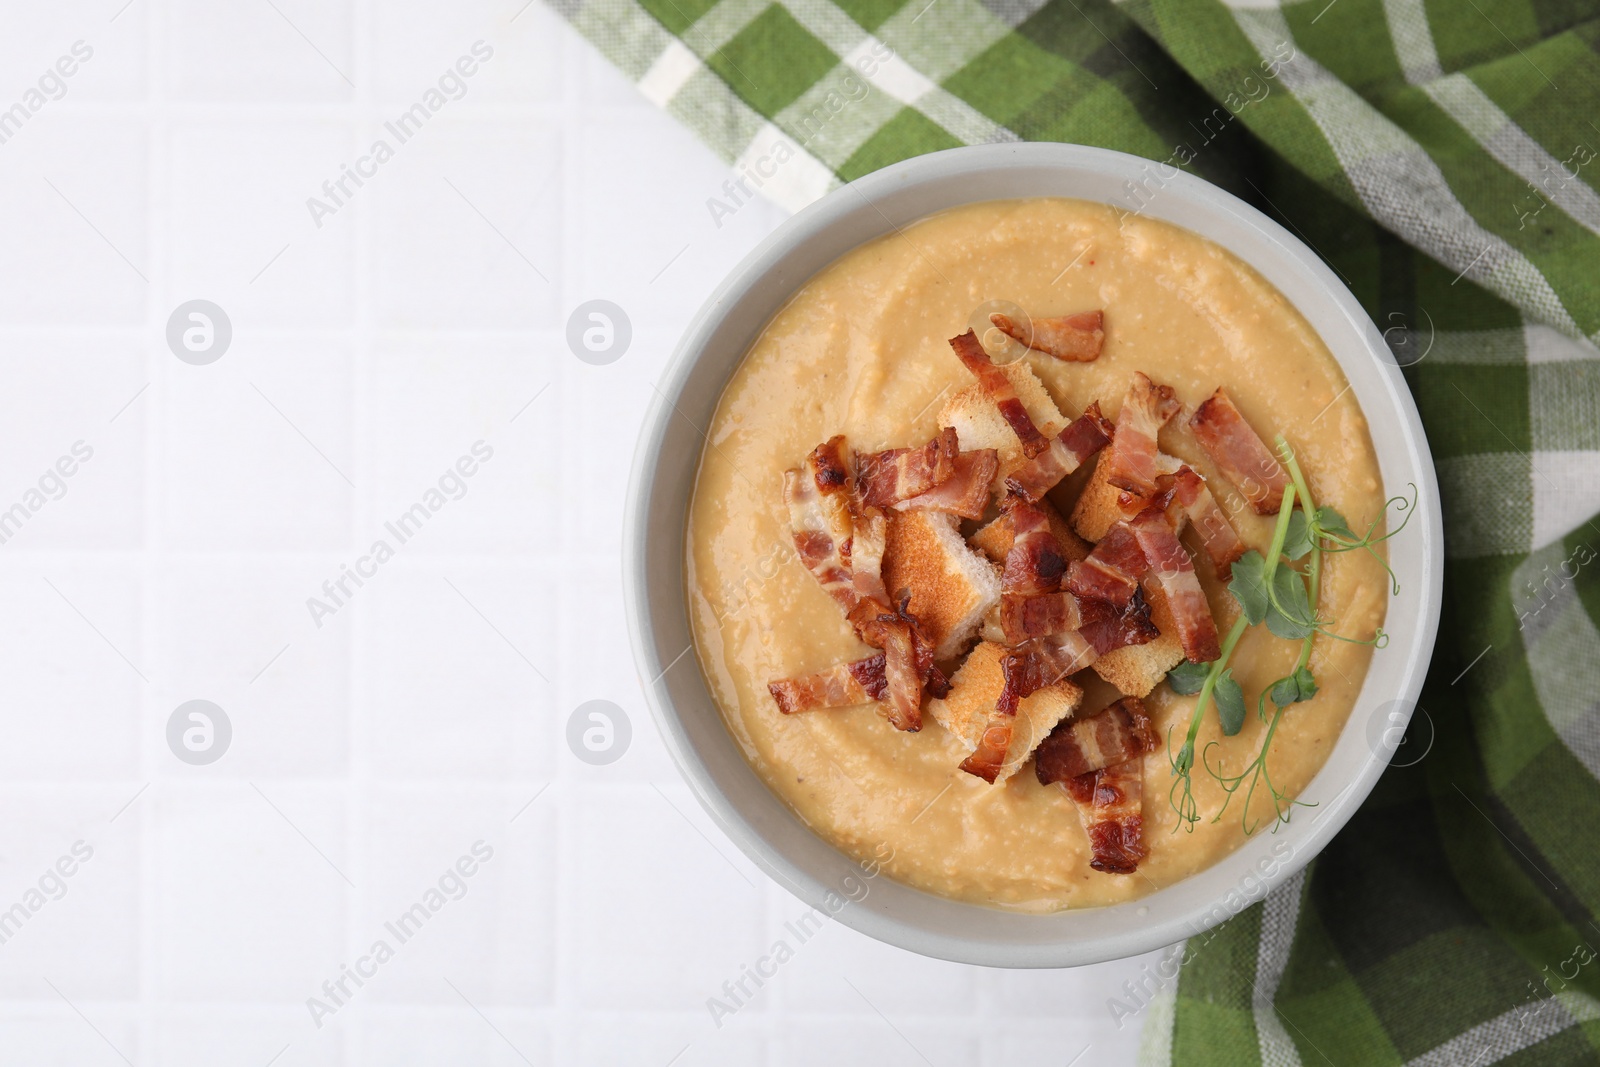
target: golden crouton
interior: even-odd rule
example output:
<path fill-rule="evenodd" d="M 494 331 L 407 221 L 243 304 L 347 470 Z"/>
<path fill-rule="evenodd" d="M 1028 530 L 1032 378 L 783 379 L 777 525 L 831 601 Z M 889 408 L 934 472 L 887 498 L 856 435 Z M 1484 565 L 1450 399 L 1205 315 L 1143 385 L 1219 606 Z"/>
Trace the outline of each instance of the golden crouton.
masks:
<path fill-rule="evenodd" d="M 999 453 L 1000 466 L 992 487 L 996 493 L 1003 492 L 1005 477 L 1026 461 L 1019 439 L 981 386 L 974 382 L 950 398 L 941 410 L 938 424 L 956 429 L 961 451 L 992 448 Z M 1047 438 L 1057 436 L 1070 421 L 1062 413 L 1025 360 L 1000 365 L 1038 430 Z"/>
<path fill-rule="evenodd" d="M 940 661 L 955 658 L 971 642 L 985 615 L 998 603 L 1001 591 L 998 570 L 969 547 L 959 532 L 955 515 L 920 510 L 889 513 L 886 544 L 883 560 L 883 578 L 888 595 L 896 600 L 904 590 L 910 593 L 909 611 L 921 624 Z"/>
<path fill-rule="evenodd" d="M 1000 663 L 1007 650 L 999 644 L 985 641 L 976 646 L 951 679 L 951 689 L 946 698 L 928 701 L 927 711 L 970 752 L 976 749 L 1003 688 L 1004 680 Z M 1082 701 L 1083 691 L 1070 681 L 1065 679 L 1020 700 L 1006 760 L 994 783 L 1001 784 L 1021 767 L 1036 747 L 1058 723 L 1073 713 Z"/>
<path fill-rule="evenodd" d="M 1166 595 L 1154 582 L 1144 582 L 1143 590 L 1151 609 L 1151 620 L 1160 633 L 1155 639 L 1147 643 L 1117 649 L 1098 658 L 1092 668 L 1104 679 L 1125 695 L 1146 697 L 1168 672 L 1185 658 Z"/>

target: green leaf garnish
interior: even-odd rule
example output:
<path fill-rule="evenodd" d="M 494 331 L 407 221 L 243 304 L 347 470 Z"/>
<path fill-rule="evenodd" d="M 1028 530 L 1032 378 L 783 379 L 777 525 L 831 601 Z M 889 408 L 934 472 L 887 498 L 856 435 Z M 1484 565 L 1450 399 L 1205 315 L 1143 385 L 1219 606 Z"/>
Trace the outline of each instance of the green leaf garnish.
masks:
<path fill-rule="evenodd" d="M 1217 708 L 1219 722 L 1224 735 L 1232 736 L 1238 733 L 1242 727 L 1245 716 L 1245 706 L 1242 688 L 1232 675 L 1232 668 L 1223 671 L 1214 685 L 1213 698 Z"/>
<path fill-rule="evenodd" d="M 1193 663 L 1185 660 L 1167 674 L 1167 681 L 1173 692 L 1182 695 L 1192 695 L 1201 691 L 1210 668 L 1210 663 Z"/>
<path fill-rule="evenodd" d="M 1202 817 L 1192 791 L 1191 773 L 1196 761 L 1198 732 L 1209 705 L 1214 704 L 1223 735 L 1234 736 L 1242 730 L 1246 698 L 1228 663 L 1246 628 L 1263 623 L 1273 635 L 1301 644 L 1292 672 L 1256 695 L 1258 715 L 1266 727 L 1254 758 L 1237 774 L 1228 774 L 1220 759 L 1214 767 L 1209 758 L 1218 741 L 1208 742 L 1199 761 L 1223 789 L 1226 799 L 1211 821 L 1220 821 L 1237 793 L 1243 789 L 1243 830 L 1248 836 L 1260 825 L 1250 810 L 1259 787 L 1270 798 L 1276 823 L 1287 823 L 1295 806 L 1309 806 L 1281 791 L 1270 775 L 1268 756 L 1279 724 L 1289 706 L 1313 699 L 1319 688 L 1308 664 L 1316 637 L 1382 646 L 1386 638 L 1380 628 L 1369 642 L 1332 632 L 1333 621 L 1316 615 L 1325 556 L 1364 549 L 1384 566 L 1398 595 L 1398 581 L 1375 546 L 1402 531 L 1415 511 L 1417 496 L 1391 498 L 1363 535 L 1355 533 L 1337 509 L 1315 506 L 1307 481 L 1289 444 L 1279 435 L 1278 448 L 1291 479 L 1282 499 L 1269 550 L 1248 552 L 1234 563 L 1228 589 L 1241 609 L 1221 647 L 1221 656 L 1208 664 L 1182 663 L 1166 676 L 1174 693 L 1198 694 L 1182 744 L 1174 753 L 1172 731 L 1168 734 L 1168 753 L 1174 778 L 1168 798 L 1178 818 L 1172 829 L 1191 829 Z M 1392 505 L 1403 514 L 1402 522 L 1384 534 L 1376 533 Z M 1292 568 L 1289 561 L 1305 559 L 1303 571 Z M 1278 708 L 1269 716 L 1266 705 L 1269 697 Z"/>
<path fill-rule="evenodd" d="M 1228 586 L 1230 592 L 1239 604 L 1243 614 L 1251 625 L 1259 624 L 1265 618 L 1270 605 L 1265 573 L 1266 561 L 1260 552 L 1251 550 L 1232 564 L 1232 577 Z"/>
<path fill-rule="evenodd" d="M 1270 696 L 1274 704 L 1281 708 L 1313 698 L 1317 692 L 1318 688 L 1314 678 L 1308 667 L 1300 666 L 1292 674 L 1277 681 L 1270 690 Z"/>
<path fill-rule="evenodd" d="M 1296 509 L 1290 516 L 1282 552 L 1285 557 L 1291 560 L 1298 560 L 1311 551 L 1313 547 L 1311 527 L 1303 511 Z"/>
<path fill-rule="evenodd" d="M 1331 507 L 1324 506 L 1317 509 L 1315 516 L 1315 524 L 1322 533 L 1330 536 L 1352 540 L 1359 540 L 1358 536 L 1349 528 L 1347 522 L 1339 512 Z"/>
<path fill-rule="evenodd" d="M 1275 636 L 1290 640 L 1304 640 L 1315 631 L 1315 621 L 1312 617 L 1303 576 L 1289 567 L 1280 565 L 1273 573 L 1271 603 L 1265 619 L 1267 627 Z"/>

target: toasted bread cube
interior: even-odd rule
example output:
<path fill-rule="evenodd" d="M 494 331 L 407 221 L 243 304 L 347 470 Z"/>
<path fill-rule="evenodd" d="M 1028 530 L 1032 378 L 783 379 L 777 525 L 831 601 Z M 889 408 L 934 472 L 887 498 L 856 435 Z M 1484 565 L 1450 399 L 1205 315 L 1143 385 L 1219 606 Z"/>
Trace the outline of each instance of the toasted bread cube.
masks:
<path fill-rule="evenodd" d="M 1108 529 L 1117 522 L 1130 517 L 1122 508 L 1121 501 L 1123 491 L 1109 482 L 1106 477 L 1108 465 L 1099 462 L 1084 487 L 1071 512 L 1071 525 L 1084 540 L 1095 543 L 1103 539 Z"/>
<path fill-rule="evenodd" d="M 980 552 L 996 565 L 1003 567 L 1014 537 L 1011 526 L 1010 514 L 1002 512 L 998 517 L 976 530 L 968 539 L 969 545 Z"/>
<path fill-rule="evenodd" d="M 1151 619 L 1160 634 L 1148 643 L 1117 649 L 1098 658 L 1092 668 L 1106 681 L 1128 696 L 1146 697 L 1169 671 L 1183 661 L 1185 657 L 1166 595 L 1155 582 L 1147 581 L 1142 587 L 1151 609 Z"/>
<path fill-rule="evenodd" d="M 999 644 L 985 641 L 976 646 L 951 680 L 951 690 L 946 698 L 930 700 L 926 710 L 970 752 L 976 749 L 1005 683 L 1000 663 L 1007 650 Z M 1036 747 L 1058 723 L 1072 714 L 1082 701 L 1083 691 L 1069 680 L 1063 680 L 1020 700 L 1006 761 L 994 782 L 1000 785 L 1021 767 Z"/>
<path fill-rule="evenodd" d="M 972 640 L 984 618 L 999 601 L 1001 590 L 999 575 L 994 566 L 970 548 L 959 533 L 957 516 L 931 511 L 890 512 L 883 563 L 884 584 L 891 598 L 898 598 L 903 590 L 910 593 L 909 612 L 918 619 L 935 648 L 936 659 L 947 660 L 958 656 Z"/>
<path fill-rule="evenodd" d="M 1003 492 L 1005 477 L 1027 461 L 1016 433 L 1000 414 L 995 404 L 975 381 L 950 398 L 941 410 L 938 424 L 953 427 L 957 432 L 961 451 L 992 448 L 999 453 L 999 469 L 992 487 L 995 493 Z M 1025 360 L 1000 365 L 1038 430 L 1048 439 L 1061 432 L 1069 423 Z"/>

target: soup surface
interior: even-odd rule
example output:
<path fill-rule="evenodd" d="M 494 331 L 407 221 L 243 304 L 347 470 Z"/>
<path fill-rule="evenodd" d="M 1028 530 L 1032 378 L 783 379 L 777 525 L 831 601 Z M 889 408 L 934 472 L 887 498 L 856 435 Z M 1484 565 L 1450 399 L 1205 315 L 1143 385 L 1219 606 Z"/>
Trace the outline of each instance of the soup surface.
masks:
<path fill-rule="evenodd" d="M 918 733 L 897 732 L 872 705 L 781 715 L 766 688 L 769 680 L 804 674 L 868 654 L 839 608 L 795 557 L 782 490 L 783 474 L 820 443 L 841 432 L 860 452 L 920 444 L 935 434 L 943 401 L 973 381 L 948 345 L 986 301 L 1008 301 L 1041 316 L 1104 308 L 1106 338 L 1098 361 L 1070 364 L 1036 352 L 1024 356 L 1068 419 L 1096 399 L 1113 420 L 1134 370 L 1172 387 L 1185 407 L 1160 435 L 1161 448 L 1226 487 L 1186 427 L 1189 414 L 1220 384 L 1264 439 L 1282 432 L 1295 448 L 1317 504 L 1334 506 L 1360 531 L 1382 514 L 1384 495 L 1365 420 L 1337 363 L 1297 310 L 1254 270 L 1207 239 L 1165 223 L 1072 199 L 985 202 L 948 211 L 858 248 L 811 279 L 768 325 L 727 387 L 711 424 L 689 515 L 687 580 L 698 659 L 733 736 L 769 787 L 823 838 L 901 881 L 942 896 L 1007 908 L 1043 911 L 1114 903 L 1144 895 L 1207 867 L 1245 841 L 1241 794 L 1216 822 L 1227 795 L 1201 766 L 1192 776 L 1202 821 L 1185 832 L 1169 804 L 1168 730 L 1180 744 L 1194 701 L 1161 684 L 1144 700 L 1162 744 L 1145 757 L 1144 834 L 1148 855 L 1133 875 L 1095 872 L 1077 808 L 1058 788 L 1040 786 L 1029 766 L 995 787 L 957 768 L 967 750 L 929 716 Z M 1370 646 L 1317 637 L 1310 664 L 1320 688 L 1313 700 L 1290 707 L 1275 737 L 1269 763 L 1273 782 L 1289 796 L 1297 796 L 1320 768 L 1351 711 L 1372 654 Z M 1265 729 L 1254 713 L 1259 692 L 1291 669 L 1299 646 L 1256 626 L 1247 630 L 1231 660 L 1250 710 L 1242 733 L 1225 739 L 1208 712 L 1197 752 L 1214 740 L 1210 762 L 1236 774 L 1256 755 Z M 1340 634 L 1366 639 L 1383 620 L 1389 586 L 1381 565 L 1364 551 L 1324 556 L 1320 609 Z M 1246 545 L 1266 551 L 1274 519 L 1253 514 L 1232 492 L 1216 493 Z M 1221 631 L 1230 626 L 1237 609 L 1200 553 L 1196 566 Z M 1089 691 L 1079 715 L 1114 700 L 1116 693 L 1087 670 L 1073 679 Z M 1069 511 L 1080 476 L 1054 490 L 1051 501 Z M 1270 828 L 1272 807 L 1259 795 L 1250 816 Z"/>

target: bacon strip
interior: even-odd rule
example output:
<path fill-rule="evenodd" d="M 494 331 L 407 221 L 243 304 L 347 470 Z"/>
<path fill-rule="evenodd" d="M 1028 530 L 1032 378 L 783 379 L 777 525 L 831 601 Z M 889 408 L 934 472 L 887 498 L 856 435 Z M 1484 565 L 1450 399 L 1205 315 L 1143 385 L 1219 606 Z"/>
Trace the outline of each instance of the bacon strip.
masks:
<path fill-rule="evenodd" d="M 1179 468 L 1173 476 L 1175 498 L 1182 507 L 1189 521 L 1201 538 L 1203 547 L 1218 577 L 1226 582 L 1231 576 L 1231 565 L 1245 553 L 1245 547 L 1202 477 L 1186 465 Z"/>
<path fill-rule="evenodd" d="M 782 714 L 793 714 L 818 709 L 854 706 L 882 700 L 886 694 L 885 655 L 881 653 L 861 660 L 841 663 L 815 674 L 770 682 L 768 688 Z"/>
<path fill-rule="evenodd" d="M 1101 657 L 1122 648 L 1154 641 L 1160 632 L 1151 619 L 1151 608 L 1141 589 L 1136 591 L 1126 606 L 1120 609 L 1103 600 L 1090 599 L 1079 601 L 1081 623 L 1078 630 Z"/>
<path fill-rule="evenodd" d="M 915 659 L 922 678 L 924 692 L 932 697 L 940 699 L 947 697 L 950 691 L 949 679 L 935 663 L 935 652 L 933 644 L 927 640 L 920 627 L 913 625 L 913 632 L 915 643 Z"/>
<path fill-rule="evenodd" d="M 1196 576 L 1191 558 L 1181 544 L 1161 509 L 1151 506 L 1128 524 L 1149 565 L 1149 573 L 1165 593 L 1184 653 L 1191 662 L 1200 663 L 1215 660 L 1220 654 L 1218 634 L 1207 600 Z"/>
<path fill-rule="evenodd" d="M 1031 504 L 1014 500 L 1010 509 L 1013 537 L 1002 574 L 1001 624 L 1007 644 L 1016 645 L 1033 638 L 1039 638 L 1077 629 L 1081 622 L 1076 598 L 1059 590 L 1067 565 L 1063 552 L 1044 512 Z"/>
<path fill-rule="evenodd" d="M 887 536 L 887 519 L 881 509 L 867 505 L 857 498 L 853 498 L 851 504 L 853 530 L 850 554 L 853 590 L 858 600 L 871 600 L 886 605 L 889 599 L 882 577 L 882 565 Z"/>
<path fill-rule="evenodd" d="M 1000 622 L 1007 645 L 1018 645 L 1035 638 L 1047 637 L 1071 630 L 1079 630 L 1084 623 L 1078 600 L 1069 592 L 1063 591 L 1033 595 L 1002 594 L 1000 606 Z"/>
<path fill-rule="evenodd" d="M 1140 543 L 1127 522 L 1120 521 L 1113 524 L 1085 560 L 1072 562 L 1068 570 L 1066 586 L 1079 599 L 1104 601 L 1117 608 L 1125 608 L 1138 591 L 1140 579 L 1150 567 Z"/>
<path fill-rule="evenodd" d="M 1047 353 L 1061 360 L 1077 362 L 1093 361 L 1100 355 L 1104 338 L 1102 309 L 1066 316 L 1031 319 L 1031 330 L 1000 313 L 991 313 L 990 322 L 1005 334 L 1035 350 Z"/>
<path fill-rule="evenodd" d="M 1180 406 L 1170 386 L 1157 386 L 1145 374 L 1136 371 L 1119 412 L 1114 436 L 1101 462 L 1109 465 L 1105 476 L 1110 484 L 1140 498 L 1148 499 L 1157 492 L 1157 438 L 1159 431 L 1176 413 Z"/>
<path fill-rule="evenodd" d="M 1015 722 L 1015 713 L 1003 713 L 997 709 L 986 724 L 976 748 L 960 765 L 960 769 L 983 779 L 992 785 L 1004 765 L 1011 741 Z"/>
<path fill-rule="evenodd" d="M 844 435 L 836 435 L 812 450 L 808 457 L 810 471 L 820 492 L 837 506 L 842 506 L 847 502 L 851 479 L 851 468 L 847 452 L 848 444 Z"/>
<path fill-rule="evenodd" d="M 925 493 L 944 482 L 955 473 L 959 445 L 956 430 L 945 426 L 933 439 L 918 448 L 887 450 L 858 457 L 858 478 L 866 504 L 882 507 Z"/>
<path fill-rule="evenodd" d="M 1076 801 L 1091 848 L 1091 867 L 1104 873 L 1133 874 L 1148 852 L 1142 841 L 1143 758 L 1137 758 L 1061 783 L 1061 788 Z"/>
<path fill-rule="evenodd" d="M 1079 777 L 1135 758 L 1154 748 L 1157 740 L 1144 705 L 1138 698 L 1128 696 L 1087 717 L 1065 720 L 1058 724 L 1034 751 L 1035 771 L 1040 784 L 1047 785 Z"/>
<path fill-rule="evenodd" d="M 1097 657 L 1095 650 L 1076 632 L 1068 631 L 1040 640 L 1033 641 L 1001 658 L 1004 687 L 976 748 L 959 767 L 964 770 L 992 784 L 1004 764 L 1010 745 L 1018 707 L 1022 699 L 1092 664 Z"/>
<path fill-rule="evenodd" d="M 882 567 L 887 537 L 887 519 L 882 509 L 865 502 L 859 477 L 853 475 L 848 482 L 848 501 L 852 530 L 850 557 L 853 590 L 859 600 L 870 600 L 882 605 L 890 603 L 882 578 Z"/>
<path fill-rule="evenodd" d="M 889 698 L 886 710 L 888 721 L 897 729 L 908 732 L 917 732 L 921 727 L 922 678 L 917 664 L 916 645 L 911 626 L 903 621 L 896 624 L 886 625 L 883 630 L 886 682 Z"/>
<path fill-rule="evenodd" d="M 1072 422 L 1050 441 L 1047 449 L 1031 459 L 1007 478 L 1007 491 L 1033 503 L 1111 442 L 1114 432 L 1114 426 L 1102 416 L 1098 402 L 1093 402 L 1078 419 Z"/>
<path fill-rule="evenodd" d="M 958 453 L 955 459 L 955 471 L 950 477 L 931 490 L 897 502 L 892 505 L 896 510 L 932 510 L 952 513 L 966 519 L 980 519 L 987 509 L 990 498 L 990 488 L 999 467 L 998 452 L 992 448 Z"/>
<path fill-rule="evenodd" d="M 1008 593 L 1023 595 L 1051 593 L 1059 590 L 1067 565 L 1061 546 L 1051 529 L 1048 518 L 1042 510 L 1029 503 L 1016 502 L 1009 510 L 1012 518 L 1012 543 L 1002 574 L 1002 590 Z"/>
<path fill-rule="evenodd" d="M 1065 632 L 1040 641 L 1033 642 L 1019 650 L 1022 654 L 1008 678 L 1013 708 L 1017 701 L 1092 665 L 1097 656 L 1093 648 L 1077 632 Z M 1003 689 L 1001 703 L 1007 702 L 1007 695 Z"/>
<path fill-rule="evenodd" d="M 1035 425 L 1007 376 L 996 366 L 983 348 L 974 331 L 970 329 L 964 334 L 950 340 L 950 344 L 963 364 L 977 379 L 984 392 L 996 405 L 999 412 L 1018 437 L 1025 455 L 1031 459 L 1050 446 L 1048 441 Z"/>
<path fill-rule="evenodd" d="M 786 471 L 784 477 L 784 497 L 789 510 L 792 535 L 801 561 L 823 587 L 848 612 L 856 606 L 857 598 L 850 556 L 853 527 L 849 506 L 850 490 L 849 468 L 844 459 L 845 437 L 837 436 L 813 450 L 799 469 Z"/>
<path fill-rule="evenodd" d="M 1030 638 L 1046 637 L 1069 630 L 1078 630 L 1078 599 L 1061 591 L 1061 577 L 1067 570 L 1066 558 L 1044 512 L 1031 504 L 1013 499 L 1011 503 L 1011 544 L 1000 579 L 1000 628 L 1005 635 L 1007 645 L 1019 645 Z"/>
<path fill-rule="evenodd" d="M 1258 515 L 1277 514 L 1288 479 L 1286 472 L 1260 437 L 1245 420 L 1225 390 L 1219 387 L 1197 410 L 1189 422 L 1198 441 L 1221 472 L 1245 497 Z"/>
<path fill-rule="evenodd" d="M 887 702 L 883 709 L 886 718 L 895 728 L 909 732 L 920 730 L 922 723 L 921 705 L 924 691 L 941 698 L 948 693 L 948 681 L 935 664 L 932 644 L 925 638 L 917 618 L 906 611 L 909 595 L 902 598 L 898 610 L 888 609 L 874 602 L 863 600 L 850 618 L 862 640 L 883 650 Z"/>

